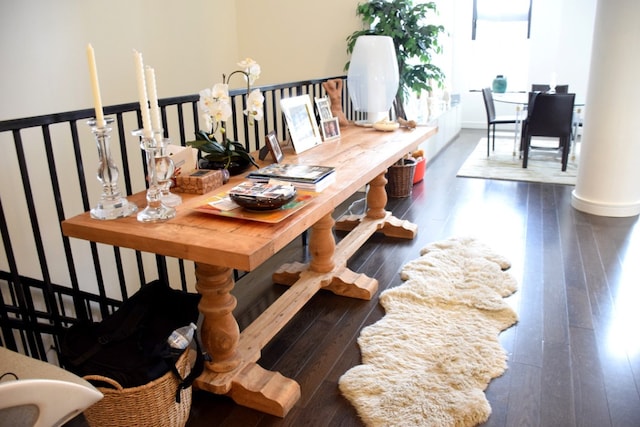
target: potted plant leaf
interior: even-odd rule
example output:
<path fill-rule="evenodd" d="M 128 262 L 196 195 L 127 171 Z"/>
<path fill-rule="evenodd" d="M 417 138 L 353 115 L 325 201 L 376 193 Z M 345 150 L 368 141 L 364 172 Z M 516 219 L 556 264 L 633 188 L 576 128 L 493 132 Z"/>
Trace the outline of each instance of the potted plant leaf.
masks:
<path fill-rule="evenodd" d="M 248 58 L 237 64 L 242 69 L 232 72 L 228 77 L 223 75 L 222 83 L 215 84 L 212 88 L 207 88 L 200 91 L 200 98 L 198 104 L 206 130 L 198 130 L 195 135 L 196 140 L 185 143 L 199 150 L 202 157 L 200 167 L 206 169 L 227 169 L 231 175 L 237 174 L 242 172 L 251 165 L 258 166 L 255 160 L 240 142 L 229 140 L 226 134 L 224 124 L 232 114 L 228 85 L 229 79 L 235 74 L 243 74 L 247 83 L 247 108 L 243 111 L 249 121 L 249 125 L 253 124 L 254 120 L 261 120 L 263 116 L 263 109 L 264 97 L 259 89 L 251 90 L 251 85 L 260 76 L 260 66 L 254 61 Z"/>
<path fill-rule="evenodd" d="M 199 167 L 203 169 L 228 169 L 231 176 L 243 172 L 250 165 L 258 166 L 251 154 L 247 152 L 243 145 L 236 141 L 232 141 L 227 138 L 223 137 L 223 142 L 218 142 L 213 135 L 201 130 L 196 133 L 196 140 L 187 142 L 187 144 L 199 150 L 203 161 L 199 161 Z"/>
<path fill-rule="evenodd" d="M 357 6 L 356 13 L 362 20 L 365 28 L 354 32 L 347 39 L 347 53 L 352 54 L 357 38 L 362 35 L 383 35 L 391 37 L 395 46 L 399 70 L 399 87 L 395 102 L 396 116 L 406 119 L 404 103 L 412 91 L 420 95 L 422 91 L 432 92 L 432 82 L 436 82 L 440 88 L 445 77 L 441 69 L 431 62 L 434 55 L 441 53 L 442 49 L 438 39 L 445 31 L 443 26 L 427 24 L 428 14 L 437 12 L 435 2 L 422 3 L 414 5 L 412 0 L 371 0 Z M 349 62 L 344 69 L 348 70 Z"/>

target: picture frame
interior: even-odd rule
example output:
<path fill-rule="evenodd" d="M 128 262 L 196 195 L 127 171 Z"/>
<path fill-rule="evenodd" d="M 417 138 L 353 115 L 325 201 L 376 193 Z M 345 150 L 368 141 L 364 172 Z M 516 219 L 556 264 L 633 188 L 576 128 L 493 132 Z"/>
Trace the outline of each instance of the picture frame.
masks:
<path fill-rule="evenodd" d="M 340 137 L 340 132 L 339 121 L 338 117 L 333 117 L 326 120 L 321 121 L 321 125 L 324 141 L 335 139 Z"/>
<path fill-rule="evenodd" d="M 265 140 L 266 144 L 273 159 L 276 163 L 280 163 L 284 157 L 284 156 L 275 131 L 271 131 L 266 135 Z"/>
<path fill-rule="evenodd" d="M 328 98 L 325 97 L 321 98 L 315 98 L 316 107 L 317 107 L 319 115 L 321 121 L 329 119 L 333 117 L 330 106 Z"/>
<path fill-rule="evenodd" d="M 295 152 L 300 153 L 321 144 L 322 140 L 315 116 L 310 97 L 308 94 L 287 98 L 283 98 L 279 101 L 284 115 Z"/>

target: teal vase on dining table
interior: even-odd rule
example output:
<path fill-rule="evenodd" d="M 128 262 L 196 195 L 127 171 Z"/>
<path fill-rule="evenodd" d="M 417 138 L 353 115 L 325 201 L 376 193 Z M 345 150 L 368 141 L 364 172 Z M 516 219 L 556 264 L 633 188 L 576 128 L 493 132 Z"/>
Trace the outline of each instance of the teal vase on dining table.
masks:
<path fill-rule="evenodd" d="M 492 91 L 495 93 L 504 93 L 506 92 L 507 84 L 507 78 L 502 75 L 497 75 L 492 84 Z"/>

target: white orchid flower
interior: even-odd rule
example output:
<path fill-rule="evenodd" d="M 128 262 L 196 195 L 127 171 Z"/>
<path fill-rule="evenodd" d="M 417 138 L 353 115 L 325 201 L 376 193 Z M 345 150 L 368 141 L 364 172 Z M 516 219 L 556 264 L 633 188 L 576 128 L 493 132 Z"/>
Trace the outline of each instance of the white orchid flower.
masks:
<path fill-rule="evenodd" d="M 207 88 L 203 89 L 199 92 L 200 98 L 210 98 L 212 97 L 212 93 L 210 88 Z"/>
<path fill-rule="evenodd" d="M 262 119 L 264 114 L 263 109 L 264 97 L 259 89 L 255 89 L 247 96 L 247 109 L 244 110 L 244 114 L 248 116 L 251 119 L 260 121 Z"/>
<path fill-rule="evenodd" d="M 212 98 L 219 101 L 223 101 L 228 102 L 229 100 L 229 93 L 228 84 L 218 83 L 216 84 L 215 84 L 211 90 Z"/>
<path fill-rule="evenodd" d="M 232 112 L 231 106 L 228 101 L 218 100 L 214 102 L 213 107 L 211 111 L 213 118 L 216 122 L 225 121 L 231 116 Z"/>
<path fill-rule="evenodd" d="M 212 132 L 225 131 L 219 124 L 228 120 L 233 113 L 229 91 L 228 79 L 223 75 L 223 82 L 215 84 L 212 88 L 203 89 L 199 92 L 200 96 L 198 104 L 202 114 L 202 119 L 203 125 Z M 230 74 L 229 77 L 236 73 L 244 74 L 245 79 L 248 83 L 247 88 L 249 92 L 247 98 L 247 107 L 243 112 L 248 118 L 249 124 L 253 124 L 254 120 L 262 120 L 264 116 L 263 106 L 264 102 L 264 97 L 259 89 L 251 90 L 251 86 L 259 76 L 261 72 L 261 67 L 257 62 L 250 58 L 246 58 L 237 64 L 242 70 L 237 70 Z"/>
<path fill-rule="evenodd" d="M 250 58 L 246 58 L 237 64 L 247 75 L 248 80 L 249 84 L 253 84 L 259 77 L 261 72 L 261 67 L 257 62 Z"/>
<path fill-rule="evenodd" d="M 248 72 L 249 76 L 248 75 L 249 84 L 253 84 L 259 77 L 261 72 L 261 67 L 257 64 L 254 65 L 254 66 L 250 68 Z"/>
<path fill-rule="evenodd" d="M 240 68 L 244 69 L 248 68 L 252 65 L 256 63 L 252 58 L 248 57 L 237 63 L 237 64 Z"/>
<path fill-rule="evenodd" d="M 200 97 L 199 100 L 199 106 L 202 112 L 206 113 L 210 112 L 214 101 L 213 99 L 211 90 L 209 88 L 205 89 L 204 89 L 199 92 Z"/>
<path fill-rule="evenodd" d="M 211 116 L 207 113 L 203 113 L 202 115 L 201 113 L 201 119 L 203 123 L 203 127 L 209 131 L 207 132 L 212 132 L 213 128 L 213 121 Z"/>

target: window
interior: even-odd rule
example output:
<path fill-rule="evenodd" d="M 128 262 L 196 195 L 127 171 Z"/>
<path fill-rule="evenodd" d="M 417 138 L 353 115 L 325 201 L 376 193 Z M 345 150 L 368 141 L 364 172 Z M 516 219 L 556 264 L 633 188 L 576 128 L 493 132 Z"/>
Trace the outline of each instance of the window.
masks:
<path fill-rule="evenodd" d="M 504 75 L 507 79 L 507 91 L 522 90 L 527 87 L 529 74 L 531 42 L 529 32 L 532 0 L 474 0 L 472 13 L 473 18 L 472 36 L 470 40 L 467 33 L 466 38 L 468 50 L 464 59 L 466 68 L 473 69 L 473 73 L 467 73 L 465 83 L 471 88 L 480 88 L 490 86 L 493 79 L 498 75 Z"/>
<path fill-rule="evenodd" d="M 476 40 L 477 36 L 492 38 L 499 34 L 511 34 L 524 36 L 528 39 L 530 35 L 531 14 L 532 0 L 474 0 L 473 5 L 472 40 Z"/>

